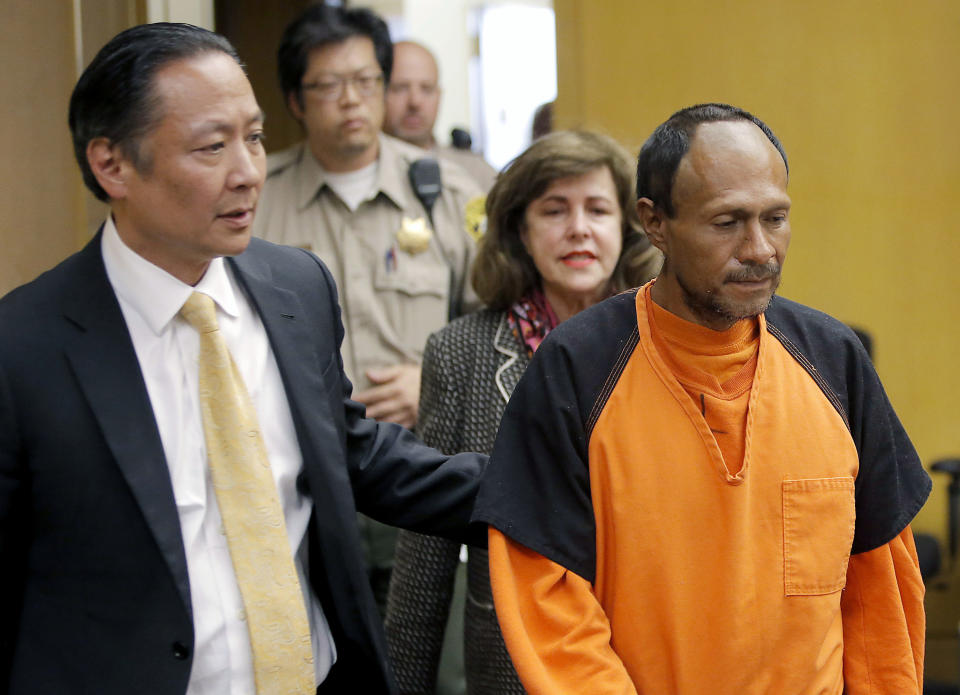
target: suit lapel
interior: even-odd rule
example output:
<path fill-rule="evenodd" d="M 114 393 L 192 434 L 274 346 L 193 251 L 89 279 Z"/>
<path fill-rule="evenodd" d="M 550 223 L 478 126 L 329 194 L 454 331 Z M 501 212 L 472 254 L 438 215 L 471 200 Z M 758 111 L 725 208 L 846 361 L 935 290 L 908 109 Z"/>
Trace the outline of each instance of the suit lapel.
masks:
<path fill-rule="evenodd" d="M 244 255 L 227 259 L 234 269 L 236 277 L 247 292 L 263 323 L 284 382 L 284 387 L 295 423 L 303 426 L 303 434 L 313 435 L 316 428 L 304 423 L 304 416 L 309 414 L 311 423 L 330 422 L 330 413 L 322 412 L 326 399 L 316 397 L 324 392 L 324 387 L 316 342 L 305 320 L 306 315 L 299 298 L 294 292 L 275 286 L 269 277 L 269 271 L 262 265 L 256 263 L 255 255 L 248 250 Z"/>
<path fill-rule="evenodd" d="M 494 347 L 499 356 L 499 364 L 495 373 L 495 380 L 497 388 L 506 404 L 519 381 L 529 361 L 524 348 L 518 341 L 510 328 L 506 312 L 504 312 L 499 319 L 493 341 Z"/>
<path fill-rule="evenodd" d="M 77 328 L 75 339 L 66 343 L 66 354 L 109 447 L 141 510 L 171 571 L 187 612 L 192 614 L 188 576 L 178 514 L 162 443 L 137 357 L 117 300 L 103 267 L 99 234 L 77 257 L 76 286 L 67 288 L 64 315 Z"/>
<path fill-rule="evenodd" d="M 329 389 L 336 388 L 341 382 L 327 383 L 324 368 L 329 368 L 329 360 L 337 355 L 333 336 L 328 336 L 331 347 L 328 353 L 322 346 L 324 337 L 317 334 L 316 329 L 333 328 L 333 323 L 316 319 L 316 306 L 309 313 L 303 306 L 297 293 L 275 286 L 269 265 L 259 262 L 255 249 L 249 249 L 245 254 L 227 260 L 235 270 L 235 276 L 247 292 L 263 323 L 280 373 L 297 434 L 303 459 L 303 475 L 316 509 L 323 510 L 312 517 L 320 534 L 331 534 L 337 543 L 344 532 L 337 524 L 340 515 L 345 513 L 339 493 L 349 494 L 345 452 L 340 448 L 343 435 L 335 423 L 343 421 L 332 410 Z"/>

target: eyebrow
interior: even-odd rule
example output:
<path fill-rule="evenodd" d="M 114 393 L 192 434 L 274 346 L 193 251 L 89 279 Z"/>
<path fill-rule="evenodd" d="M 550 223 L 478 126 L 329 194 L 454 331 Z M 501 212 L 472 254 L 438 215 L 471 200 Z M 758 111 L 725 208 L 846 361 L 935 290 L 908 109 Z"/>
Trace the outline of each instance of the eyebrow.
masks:
<path fill-rule="evenodd" d="M 211 120 L 203 123 L 193 128 L 191 133 L 195 136 L 201 136 L 210 133 L 228 132 L 233 130 L 233 125 L 227 121 Z M 265 113 L 259 108 L 256 113 L 252 116 L 244 123 L 244 127 L 248 127 L 254 124 L 263 124 L 266 119 Z"/>
<path fill-rule="evenodd" d="M 730 215 L 736 217 L 748 217 L 752 215 L 753 211 L 743 207 L 738 207 L 734 208 L 722 208 L 711 216 L 724 215 Z M 779 201 L 775 204 L 763 208 L 762 213 L 768 213 L 772 211 L 787 210 L 791 209 L 792 201 Z"/>

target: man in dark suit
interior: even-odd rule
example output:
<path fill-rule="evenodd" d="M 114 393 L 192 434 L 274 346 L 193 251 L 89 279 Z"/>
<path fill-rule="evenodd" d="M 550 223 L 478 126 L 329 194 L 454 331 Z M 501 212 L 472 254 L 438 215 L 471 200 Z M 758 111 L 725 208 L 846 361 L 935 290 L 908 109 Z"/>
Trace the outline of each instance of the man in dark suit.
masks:
<path fill-rule="evenodd" d="M 358 552 L 356 510 L 393 524 L 463 539 L 483 458 L 471 454 L 448 458 L 426 447 L 401 427 L 365 419 L 344 374 L 338 347 L 344 335 L 333 280 L 321 262 L 308 252 L 250 239 L 250 228 L 265 174 L 261 112 L 235 53 L 225 38 L 188 25 L 155 24 L 132 28 L 110 40 L 82 75 L 71 98 L 70 127 L 85 183 L 112 211 L 100 232 L 85 249 L 0 301 L 0 693 L 178 694 L 265 693 L 394 692 L 379 620 Z M 208 341 L 227 346 L 225 362 L 244 394 L 232 405 L 254 418 L 239 437 L 225 437 L 228 451 L 253 441 L 279 522 L 261 521 L 267 505 L 240 506 L 240 527 L 227 501 L 216 436 L 219 420 L 204 373 Z M 251 583 L 236 557 L 273 532 L 286 536 L 266 549 L 268 579 Z M 269 635 L 258 629 L 280 593 L 271 562 L 289 568 L 285 621 L 268 620 Z M 215 315 L 213 329 L 198 328 L 181 307 L 199 297 Z M 265 662 L 264 650 L 281 645 L 299 656 Z M 246 470 L 243 456 L 227 465 Z"/>

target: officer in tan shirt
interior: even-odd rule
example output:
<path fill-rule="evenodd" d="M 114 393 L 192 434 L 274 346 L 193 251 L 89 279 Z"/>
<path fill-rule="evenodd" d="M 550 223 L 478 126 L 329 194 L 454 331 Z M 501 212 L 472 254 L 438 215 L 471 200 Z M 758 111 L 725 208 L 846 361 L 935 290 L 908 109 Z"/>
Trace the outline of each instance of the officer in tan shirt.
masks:
<path fill-rule="evenodd" d="M 303 125 L 307 141 L 269 157 L 267 177 L 255 218 L 253 233 L 271 241 L 310 249 L 327 264 L 339 288 L 345 331 L 342 352 L 345 372 L 356 388 L 352 398 L 366 404 L 368 416 L 412 427 L 416 423 L 420 383 L 420 362 L 427 337 L 455 316 L 478 307 L 466 280 L 476 245 L 463 220 L 468 201 L 482 194 L 468 174 L 455 165 L 440 161 L 441 192 L 429 211 L 418 198 L 409 179 L 410 164 L 428 154 L 380 132 L 384 113 L 384 96 L 392 65 L 392 45 L 385 22 L 367 9 L 346 9 L 319 4 L 309 8 L 286 29 L 278 54 L 280 80 L 290 111 Z M 372 586 L 380 608 L 384 610 L 397 530 L 361 516 L 360 521 Z"/>
<path fill-rule="evenodd" d="M 419 396 L 420 360 L 427 337 L 454 316 L 478 306 L 465 278 L 476 246 L 464 223 L 464 209 L 481 191 L 465 171 L 445 161 L 440 162 L 442 190 L 429 215 L 407 177 L 411 163 L 426 156 L 425 152 L 380 132 L 384 111 L 384 87 L 392 67 L 392 46 L 385 23 L 369 10 L 312 6 L 286 29 L 279 52 L 281 82 L 291 112 L 304 126 L 307 141 L 268 158 L 268 177 L 256 216 L 254 233 L 270 241 L 306 248 L 318 254 L 334 274 L 340 293 L 346 335 L 342 349 L 345 371 L 357 389 L 353 398 L 366 404 L 370 416 L 414 426 Z"/>

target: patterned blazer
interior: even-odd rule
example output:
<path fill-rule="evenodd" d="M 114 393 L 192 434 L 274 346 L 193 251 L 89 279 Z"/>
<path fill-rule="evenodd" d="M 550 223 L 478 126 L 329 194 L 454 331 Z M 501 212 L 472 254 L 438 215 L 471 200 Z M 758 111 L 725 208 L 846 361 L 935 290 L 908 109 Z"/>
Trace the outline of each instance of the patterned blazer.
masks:
<path fill-rule="evenodd" d="M 458 319 L 430 337 L 424 353 L 418 433 L 425 442 L 447 454 L 464 451 L 491 452 L 504 408 L 529 362 L 524 346 L 510 329 L 505 312 L 480 311 Z M 389 652 L 401 693 L 433 693 L 461 546 L 446 539 L 402 531 L 398 542 L 385 622 Z M 464 644 L 468 693 L 524 693 L 500 634 L 491 594 L 486 550 L 469 548 Z"/>

